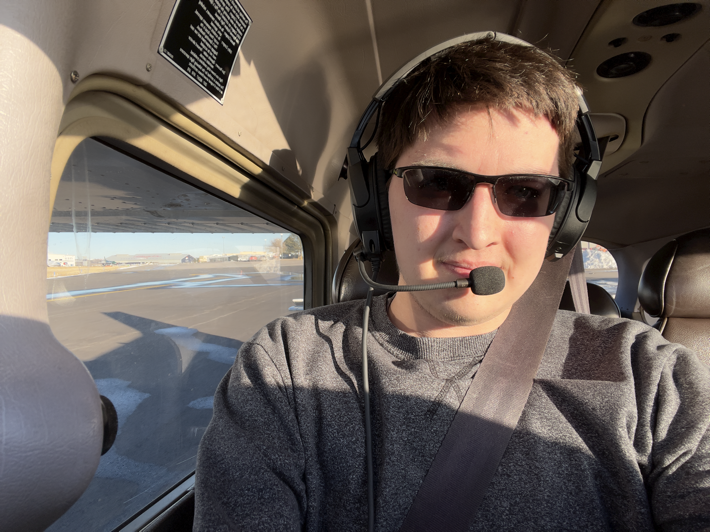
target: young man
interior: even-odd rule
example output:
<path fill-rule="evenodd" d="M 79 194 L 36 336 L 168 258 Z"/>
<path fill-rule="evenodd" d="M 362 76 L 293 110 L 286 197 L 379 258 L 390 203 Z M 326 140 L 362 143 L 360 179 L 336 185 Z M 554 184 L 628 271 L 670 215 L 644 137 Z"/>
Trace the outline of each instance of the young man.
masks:
<path fill-rule="evenodd" d="M 501 293 L 484 297 L 456 289 L 382 296 L 373 300 L 368 343 L 371 388 L 377 530 L 399 529 L 445 435 L 469 383 L 511 307 L 532 284 L 544 259 L 555 214 L 518 212 L 515 202 L 529 199 L 530 194 L 549 194 L 552 208 L 559 178 L 568 178 L 572 157 L 572 134 L 577 108 L 574 80 L 551 57 L 536 49 L 487 40 L 450 48 L 422 64 L 399 85 L 384 106 L 378 136 L 379 157 L 394 174 L 389 183 L 389 206 L 401 285 L 455 280 L 480 266 L 496 266 L 504 271 L 507 284 Z M 710 374 L 691 352 L 665 342 L 657 332 L 639 323 L 559 312 L 530 396 L 477 515 L 473 530 L 710 528 Z M 214 417 L 199 449 L 195 530 L 363 530 L 368 522 L 361 370 L 362 301 L 311 310 L 272 322 L 243 347 L 233 367 L 216 392 Z M 468 195 L 463 191 L 445 207 L 416 192 L 416 184 L 428 179 L 430 195 L 437 195 L 437 183 L 451 191 L 449 179 L 473 179 L 478 176 L 530 175 L 530 186 L 511 192 L 495 183 L 478 183 Z"/>

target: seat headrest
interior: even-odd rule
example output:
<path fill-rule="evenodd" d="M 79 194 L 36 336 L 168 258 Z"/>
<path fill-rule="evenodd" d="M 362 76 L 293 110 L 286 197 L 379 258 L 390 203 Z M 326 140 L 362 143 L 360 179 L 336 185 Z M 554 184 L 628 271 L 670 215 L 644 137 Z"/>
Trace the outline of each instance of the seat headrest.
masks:
<path fill-rule="evenodd" d="M 363 280 L 358 269 L 358 265 L 353 253 L 362 244 L 358 238 L 346 251 L 341 259 L 333 279 L 332 292 L 332 302 L 335 303 L 367 298 L 368 286 Z M 398 284 L 399 274 L 394 252 L 388 251 L 383 254 L 377 281 L 384 284 Z M 372 275 L 371 266 L 368 261 L 366 268 L 368 274 Z M 379 295 L 385 292 L 375 289 L 375 295 Z"/>
<path fill-rule="evenodd" d="M 692 232 L 679 237 L 663 246 L 649 261 L 640 279 L 638 293 L 640 302 L 646 312 L 655 317 L 710 318 L 710 228 Z"/>
<path fill-rule="evenodd" d="M 590 314 L 616 318 L 621 318 L 621 312 L 613 297 L 602 287 L 592 283 L 586 282 L 587 288 L 590 310 Z M 569 282 L 567 282 L 560 303 L 559 308 L 563 310 L 575 311 L 574 302 Z"/>

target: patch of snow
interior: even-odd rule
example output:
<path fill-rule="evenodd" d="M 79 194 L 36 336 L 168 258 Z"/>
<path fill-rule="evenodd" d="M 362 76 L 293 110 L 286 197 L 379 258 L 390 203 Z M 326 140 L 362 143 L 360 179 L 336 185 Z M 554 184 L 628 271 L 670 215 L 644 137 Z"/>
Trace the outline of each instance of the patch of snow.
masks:
<path fill-rule="evenodd" d="M 213 409 L 213 403 L 215 397 L 211 396 L 199 398 L 194 400 L 188 404 L 188 407 L 196 409 Z"/>
<path fill-rule="evenodd" d="M 117 411 L 119 429 L 118 432 L 120 434 L 123 425 L 131 414 L 135 411 L 139 404 L 150 396 L 150 395 L 129 387 L 130 382 L 121 379 L 111 378 L 105 379 L 96 379 L 95 382 L 99 393 L 110 399 Z"/>
<path fill-rule="evenodd" d="M 584 249 L 583 251 L 584 265 L 585 269 L 610 269 L 615 270 L 617 269 L 617 265 L 612 255 L 607 251 L 603 251 L 599 249 Z"/>
<path fill-rule="evenodd" d="M 183 372 L 196 353 L 201 352 L 207 353 L 207 358 L 214 361 L 230 365 L 234 363 L 238 349 L 204 342 L 192 335 L 199 332 L 195 329 L 183 327 L 171 327 L 154 331 L 155 333 L 167 336 L 173 340 L 180 350 L 183 361 Z"/>

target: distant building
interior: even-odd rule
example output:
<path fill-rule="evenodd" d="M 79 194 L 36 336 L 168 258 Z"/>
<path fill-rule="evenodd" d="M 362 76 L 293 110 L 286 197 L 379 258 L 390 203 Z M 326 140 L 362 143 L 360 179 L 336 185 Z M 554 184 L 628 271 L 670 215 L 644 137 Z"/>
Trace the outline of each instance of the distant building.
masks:
<path fill-rule="evenodd" d="M 271 254 L 267 253 L 263 251 L 242 251 L 235 255 L 230 255 L 228 258 L 229 261 L 242 261 L 246 262 L 251 261 L 262 261 L 275 257 Z"/>
<path fill-rule="evenodd" d="M 133 255 L 123 254 L 118 254 L 107 257 L 105 261 L 120 264 L 128 264 L 132 265 L 141 264 L 175 264 L 196 262 L 196 259 L 190 255 L 182 253 L 165 253 L 161 254 L 156 253 L 152 254 L 137 254 Z"/>
<path fill-rule="evenodd" d="M 74 267 L 76 263 L 76 259 L 75 256 L 69 255 L 48 253 L 47 264 L 49 266 L 61 266 Z"/>

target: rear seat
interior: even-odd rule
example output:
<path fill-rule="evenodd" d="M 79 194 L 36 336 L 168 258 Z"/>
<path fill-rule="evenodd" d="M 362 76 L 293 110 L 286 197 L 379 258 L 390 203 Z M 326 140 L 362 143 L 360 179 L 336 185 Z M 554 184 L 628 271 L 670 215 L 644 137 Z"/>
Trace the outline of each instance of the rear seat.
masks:
<path fill-rule="evenodd" d="M 639 302 L 648 314 L 660 318 L 656 326 L 666 339 L 672 342 L 680 343 L 695 351 L 703 362 L 710 365 L 710 229 L 703 229 L 678 237 L 661 248 L 649 261 L 641 277 L 639 284 Z"/>
<path fill-rule="evenodd" d="M 587 287 L 590 309 L 590 313 L 596 315 L 619 318 L 621 317 L 620 310 L 613 297 L 602 287 L 587 281 Z M 569 282 L 567 282 L 560 304 L 559 308 L 563 310 L 575 311 Z"/>

